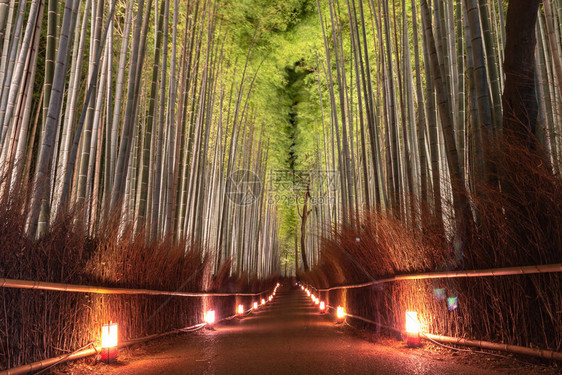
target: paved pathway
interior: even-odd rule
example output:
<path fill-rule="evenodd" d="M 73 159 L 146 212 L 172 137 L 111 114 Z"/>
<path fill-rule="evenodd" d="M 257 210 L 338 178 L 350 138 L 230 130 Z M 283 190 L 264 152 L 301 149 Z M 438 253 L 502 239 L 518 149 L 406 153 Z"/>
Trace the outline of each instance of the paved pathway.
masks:
<path fill-rule="evenodd" d="M 347 334 L 327 317 L 320 315 L 303 292 L 296 289 L 280 288 L 275 299 L 264 309 L 241 320 L 235 319 L 227 324 L 218 325 L 215 331 L 204 330 L 194 334 L 181 335 L 163 340 L 159 343 L 149 345 L 146 355 L 129 357 L 120 365 L 105 366 L 96 370 L 108 373 L 125 374 L 337 374 L 482 374 L 490 371 L 442 360 L 426 354 L 420 350 L 411 350 L 375 344 Z"/>

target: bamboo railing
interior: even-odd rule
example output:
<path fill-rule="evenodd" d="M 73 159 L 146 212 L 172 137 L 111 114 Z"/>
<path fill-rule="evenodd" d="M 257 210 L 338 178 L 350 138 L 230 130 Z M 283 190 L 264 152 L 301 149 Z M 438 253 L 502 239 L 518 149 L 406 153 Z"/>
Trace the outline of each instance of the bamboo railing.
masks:
<path fill-rule="evenodd" d="M 562 264 L 551 264 L 547 265 L 523 266 L 478 270 L 434 272 L 402 275 L 398 275 L 365 283 L 339 286 L 320 289 L 308 284 L 308 286 L 319 292 L 327 292 L 335 290 L 361 288 L 391 282 L 405 280 L 417 280 L 430 279 L 453 278 L 493 277 L 504 276 L 538 274 L 562 272 Z M 420 336 L 439 342 L 507 352 L 538 357 L 546 359 L 562 361 L 562 352 L 553 351 L 549 350 L 497 343 L 479 340 L 470 340 L 462 338 L 452 337 L 432 334 L 423 332 Z M 383 326 L 379 323 L 353 314 L 346 313 L 346 316 L 376 325 Z M 392 327 L 384 326 L 385 327 L 399 332 L 403 331 Z M 329 308 L 335 308 L 330 305 Z"/>
<path fill-rule="evenodd" d="M 381 279 L 359 284 L 336 286 L 330 288 L 320 289 L 316 290 L 324 292 L 341 289 L 348 289 L 361 288 L 391 282 L 403 280 L 416 280 L 429 279 L 452 278 L 487 277 L 518 275 L 562 272 L 562 264 L 552 264 L 548 265 L 523 266 L 500 268 L 479 270 L 459 271 L 455 271 L 435 272 L 403 275 L 398 275 L 387 278 Z"/>
<path fill-rule="evenodd" d="M 34 281 L 0 278 L 0 288 L 13 288 L 39 290 L 45 290 L 67 292 L 92 293 L 101 294 L 116 294 L 139 295 L 155 295 L 166 296 L 189 297 L 218 297 L 241 296 L 256 296 L 266 293 L 268 290 L 257 293 L 223 293 L 201 292 L 187 292 L 169 291 L 142 289 L 115 288 L 111 287 L 88 286 L 84 285 Z"/>
<path fill-rule="evenodd" d="M 220 297 L 243 296 L 257 296 L 268 292 L 270 289 L 256 293 L 217 293 L 195 292 L 177 292 L 143 289 L 133 289 L 92 286 L 23 280 L 0 278 L 0 288 L 12 288 L 38 290 L 45 290 L 65 292 L 91 293 L 104 294 L 151 295 L 186 297 Z M 29 364 L 6 370 L 0 371 L 0 375 L 14 375 L 25 374 L 43 369 L 61 363 L 94 355 L 100 351 L 99 347 L 88 347 L 69 354 L 47 359 Z M 119 343 L 119 347 L 123 347 L 184 331 L 193 327 L 188 327 L 167 332 L 134 339 Z M 192 326 L 195 327 L 203 326 L 206 324 L 203 323 Z"/>

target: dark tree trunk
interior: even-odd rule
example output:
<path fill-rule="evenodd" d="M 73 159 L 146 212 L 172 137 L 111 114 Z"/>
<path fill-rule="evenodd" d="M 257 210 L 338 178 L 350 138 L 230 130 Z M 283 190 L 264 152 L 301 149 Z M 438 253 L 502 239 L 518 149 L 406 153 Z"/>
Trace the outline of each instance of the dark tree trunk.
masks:
<path fill-rule="evenodd" d="M 299 268 L 298 255 L 298 231 L 295 227 L 294 246 L 295 244 L 295 276 L 297 273 Z"/>
<path fill-rule="evenodd" d="M 506 39 L 504 69 L 506 77 L 503 98 L 503 126 L 504 138 L 509 144 L 522 145 L 534 149 L 536 145 L 534 139 L 538 111 L 535 84 L 535 58 L 536 36 L 535 30 L 540 0 L 510 0 L 506 20 Z"/>
<path fill-rule="evenodd" d="M 303 211 L 301 217 L 301 251 L 303 266 L 305 272 L 309 270 L 308 260 L 306 254 L 306 227 L 308 216 L 312 210 L 308 210 L 308 199 L 310 195 L 309 188 L 307 185 L 307 190 L 304 196 Z"/>
<path fill-rule="evenodd" d="M 511 240 L 517 246 L 527 250 L 532 257 L 535 253 L 534 249 L 540 249 L 541 254 L 559 254 L 559 224 L 553 218 L 551 208 L 545 204 L 544 194 L 557 188 L 551 177 L 552 171 L 549 167 L 548 158 L 543 146 L 537 138 L 537 124 L 538 106 L 536 92 L 535 71 L 536 29 L 537 15 L 541 0 L 510 0 L 506 21 L 506 42 L 504 68 L 506 76 L 503 98 L 503 136 L 502 161 L 501 192 L 506 201 L 503 208 L 507 226 L 512 231 Z M 541 262 L 543 259 L 534 259 L 529 262 Z M 537 230 L 541 233 L 537 240 Z"/>

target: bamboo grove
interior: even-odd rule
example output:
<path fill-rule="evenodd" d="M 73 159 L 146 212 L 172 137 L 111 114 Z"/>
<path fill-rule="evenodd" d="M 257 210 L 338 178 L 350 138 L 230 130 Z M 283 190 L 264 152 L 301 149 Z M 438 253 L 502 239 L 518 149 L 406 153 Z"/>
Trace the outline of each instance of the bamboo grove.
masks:
<path fill-rule="evenodd" d="M 317 75 L 317 100 L 322 103 L 321 122 L 327 131 L 326 166 L 340 172 L 336 198 L 328 216 L 318 216 L 311 210 L 310 227 L 319 226 L 322 240 L 300 248 L 303 257 L 308 255 L 315 266 L 308 272 L 296 272 L 305 282 L 320 288 L 362 283 L 396 274 L 440 270 L 478 269 L 498 267 L 557 263 L 561 261 L 562 186 L 560 178 L 560 118 L 562 101 L 560 95 L 561 1 L 516 1 L 470 0 L 458 1 L 316 1 L 322 39 L 318 60 L 310 57 L 308 65 Z M 425 330 L 519 345 L 559 348 L 562 337 L 557 331 L 561 318 L 553 313 L 562 307 L 559 274 L 505 279 L 391 283 L 380 287 L 330 291 L 321 297 L 376 322 L 378 331 L 395 331 L 404 325 L 403 311 L 419 311 Z"/>
<path fill-rule="evenodd" d="M 361 232 L 361 211 L 385 212 L 411 228 L 421 229 L 424 233 L 441 233 L 456 245 L 447 267 L 462 267 L 470 238 L 479 238 L 486 230 L 486 212 L 479 207 L 491 202 L 499 194 L 513 192 L 511 180 L 517 180 L 522 190 L 538 189 L 533 184 L 524 185 L 510 159 L 526 156 L 528 148 L 512 141 L 513 125 L 521 126 L 531 117 L 524 109 L 504 108 L 506 73 L 504 69 L 508 2 L 484 0 L 450 1 L 315 1 L 323 40 L 316 62 L 312 56 L 308 65 L 318 76 L 317 100 L 322 106 L 321 120 L 325 138 L 319 144 L 329 144 L 324 149 L 327 168 L 339 171 L 340 182 L 331 216 L 316 216 L 325 233 L 334 223 L 355 226 L 357 234 Z M 548 0 L 539 7 L 535 31 L 537 43 L 533 53 L 527 53 L 535 67 L 532 72 L 536 82 L 537 116 L 531 125 L 532 153 L 540 154 L 538 165 L 547 165 L 546 176 L 558 176 L 560 172 L 560 118 L 562 101 L 560 95 L 560 49 L 562 3 Z M 505 264 L 491 256 L 472 265 L 479 266 Z M 555 234 L 545 253 L 556 254 L 560 244 Z M 555 216 L 544 219 L 559 229 L 559 205 L 554 205 Z M 518 261 L 545 261 L 538 253 Z M 533 247 L 522 237 L 512 241 L 522 247 Z M 538 178 L 534 183 L 548 190 L 552 186 Z M 519 216 L 503 223 L 517 227 Z M 533 228 L 518 227 L 523 232 Z M 515 200 L 528 198 L 511 196 Z"/>
<path fill-rule="evenodd" d="M 461 263 L 466 240 L 482 221 L 474 199 L 490 196 L 489 190 L 508 189 L 499 172 L 506 111 L 501 99 L 505 88 L 506 12 L 510 3 L 499 0 L 429 1 L 400 0 L 390 1 L 194 1 L 2 0 L 0 4 L 0 100 L 2 197 L 12 197 L 26 191 L 27 236 L 39 238 L 58 215 L 77 208 L 90 236 L 112 217 L 118 217 L 152 242 L 168 237 L 203 244 L 216 266 L 232 258 L 235 272 L 251 271 L 260 277 L 278 272 L 293 273 L 300 268 L 309 269 L 320 260 L 322 241 L 334 227 L 345 222 L 360 228 L 362 211 L 389 213 L 409 227 L 444 234 L 455 245 L 454 264 Z M 538 125 L 533 133 L 551 175 L 560 173 L 561 76 L 561 1 L 545 0 L 537 11 L 535 65 Z M 232 176 L 241 171 L 251 171 L 265 191 L 254 204 L 240 205 L 229 198 L 237 186 Z M 287 172 L 304 187 L 296 193 L 296 201 L 281 203 L 268 188 L 276 169 Z M 302 171 L 335 171 L 332 189 Z"/>
<path fill-rule="evenodd" d="M 27 230 L 29 236 L 41 236 L 55 217 L 71 207 L 80 207 L 90 235 L 112 215 L 124 218 L 121 222 L 133 222 L 135 231 L 145 233 L 146 239 L 157 240 L 169 235 L 177 239 L 187 237 L 210 248 L 224 248 L 215 255 L 217 264 L 238 254 L 237 272 L 253 270 L 259 278 L 276 272 L 276 213 L 274 207 L 261 204 L 241 208 L 229 202 L 225 190 L 229 188 L 226 176 L 236 168 L 247 168 L 264 175 L 267 157 L 266 140 L 260 133 L 248 103 L 252 90 L 251 73 L 233 74 L 240 67 L 226 61 L 234 55 L 225 38 L 226 22 L 221 22 L 216 3 L 204 1 L 187 2 L 181 1 L 41 1 L 3 1 L 0 5 L 2 48 L 1 71 L 2 91 L 2 166 L 6 177 L 2 182 L 2 195 L 14 195 L 21 191 L 29 191 Z"/>

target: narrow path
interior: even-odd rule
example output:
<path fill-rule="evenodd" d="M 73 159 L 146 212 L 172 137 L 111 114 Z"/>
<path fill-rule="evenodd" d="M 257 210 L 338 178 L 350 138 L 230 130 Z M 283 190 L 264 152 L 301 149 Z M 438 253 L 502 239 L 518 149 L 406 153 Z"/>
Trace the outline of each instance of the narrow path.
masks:
<path fill-rule="evenodd" d="M 321 316 L 299 289 L 280 288 L 276 298 L 264 309 L 242 320 L 235 319 L 230 323 L 218 326 L 215 331 L 204 330 L 195 334 L 173 337 L 154 345 L 149 345 L 145 355 L 125 358 L 126 363 L 97 368 L 100 372 L 120 374 L 307 374 L 472 374 L 492 373 L 491 371 L 436 359 L 425 355 L 420 351 L 395 348 L 371 343 L 345 333 L 326 317 Z"/>

